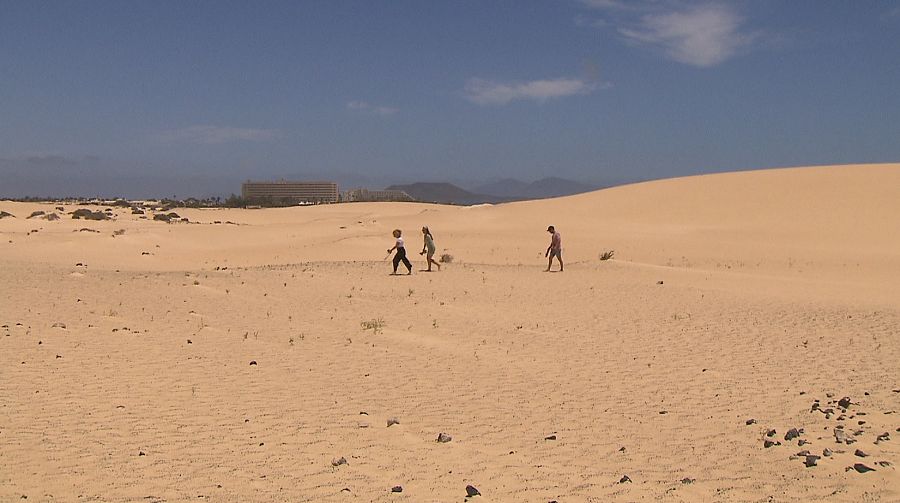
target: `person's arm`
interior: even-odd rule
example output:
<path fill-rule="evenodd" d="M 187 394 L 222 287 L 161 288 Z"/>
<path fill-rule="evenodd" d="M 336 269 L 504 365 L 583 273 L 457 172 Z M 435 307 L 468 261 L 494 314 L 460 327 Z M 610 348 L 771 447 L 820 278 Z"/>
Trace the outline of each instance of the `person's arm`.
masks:
<path fill-rule="evenodd" d="M 387 253 L 392 253 L 397 247 L 395 243 L 395 246 L 387 250 Z"/>

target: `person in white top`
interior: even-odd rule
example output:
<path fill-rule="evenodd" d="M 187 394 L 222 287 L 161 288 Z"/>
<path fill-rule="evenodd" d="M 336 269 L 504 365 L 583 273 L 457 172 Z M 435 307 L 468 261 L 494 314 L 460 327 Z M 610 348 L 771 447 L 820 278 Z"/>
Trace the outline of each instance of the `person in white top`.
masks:
<path fill-rule="evenodd" d="M 402 231 L 399 229 L 395 229 L 392 234 L 396 240 L 395 246 L 388 250 L 388 254 L 396 250 L 393 260 L 393 275 L 397 275 L 397 270 L 400 263 L 402 261 L 408 270 L 408 275 L 412 273 L 412 265 L 406 256 L 406 252 L 402 235 Z"/>

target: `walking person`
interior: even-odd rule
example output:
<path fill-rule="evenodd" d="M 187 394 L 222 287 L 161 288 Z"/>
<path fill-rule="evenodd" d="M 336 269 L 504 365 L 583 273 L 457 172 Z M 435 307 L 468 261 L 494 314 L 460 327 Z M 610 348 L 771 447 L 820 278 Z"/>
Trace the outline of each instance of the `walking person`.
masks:
<path fill-rule="evenodd" d="M 564 267 L 561 252 L 561 238 L 560 233 L 556 231 L 554 226 L 550 225 L 547 230 L 551 235 L 551 242 L 545 254 L 545 257 L 549 257 L 548 262 L 548 266 L 545 272 L 549 272 L 551 268 L 554 256 L 557 258 L 560 266 L 560 272 L 563 272 Z"/>
<path fill-rule="evenodd" d="M 399 229 L 395 229 L 392 234 L 396 240 L 394 247 L 388 250 L 388 254 L 396 250 L 393 260 L 393 275 L 397 275 L 397 270 L 400 263 L 402 261 L 408 270 L 407 276 L 412 273 L 412 265 L 406 256 L 406 252 L 402 235 L 402 231 Z"/>
<path fill-rule="evenodd" d="M 433 259 L 436 249 L 433 237 L 428 227 L 426 226 L 422 228 L 424 242 L 422 252 L 421 250 L 420 255 L 427 254 L 426 258 L 427 264 L 427 273 L 432 271 L 431 267 L 433 263 L 438 269 L 440 272 L 441 265 Z"/>

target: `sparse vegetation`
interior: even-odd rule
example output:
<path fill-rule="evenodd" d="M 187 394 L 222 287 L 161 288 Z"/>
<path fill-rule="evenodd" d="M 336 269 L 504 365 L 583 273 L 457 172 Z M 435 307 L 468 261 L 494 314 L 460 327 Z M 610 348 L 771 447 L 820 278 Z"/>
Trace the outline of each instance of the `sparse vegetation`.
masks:
<path fill-rule="evenodd" d="M 455 258 L 451 255 L 446 253 L 441 255 L 440 260 L 441 263 L 452 263 L 454 259 Z"/>
<path fill-rule="evenodd" d="M 107 220 L 111 217 L 105 213 L 101 211 L 94 212 L 88 209 L 82 208 L 75 210 L 72 214 L 72 218 L 75 219 L 100 220 Z"/>
<path fill-rule="evenodd" d="M 600 260 L 603 261 L 609 260 L 613 258 L 614 254 L 614 250 L 610 250 L 608 251 L 602 252 L 599 257 Z"/>
<path fill-rule="evenodd" d="M 385 325 L 384 319 L 374 319 L 361 322 L 361 326 L 363 330 L 372 330 L 374 334 L 381 332 Z"/>

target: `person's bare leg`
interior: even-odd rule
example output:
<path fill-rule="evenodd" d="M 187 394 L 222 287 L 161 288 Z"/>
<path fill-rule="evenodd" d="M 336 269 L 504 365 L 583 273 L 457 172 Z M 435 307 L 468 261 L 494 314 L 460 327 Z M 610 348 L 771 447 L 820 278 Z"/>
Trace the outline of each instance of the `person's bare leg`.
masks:
<path fill-rule="evenodd" d="M 553 257 L 551 255 L 548 260 L 548 266 L 546 270 L 543 272 L 550 272 L 550 271 L 552 264 Z"/>
<path fill-rule="evenodd" d="M 560 272 L 563 272 L 564 268 L 563 261 L 561 257 L 561 255 L 557 255 L 557 258 L 559 262 L 560 268 Z"/>

